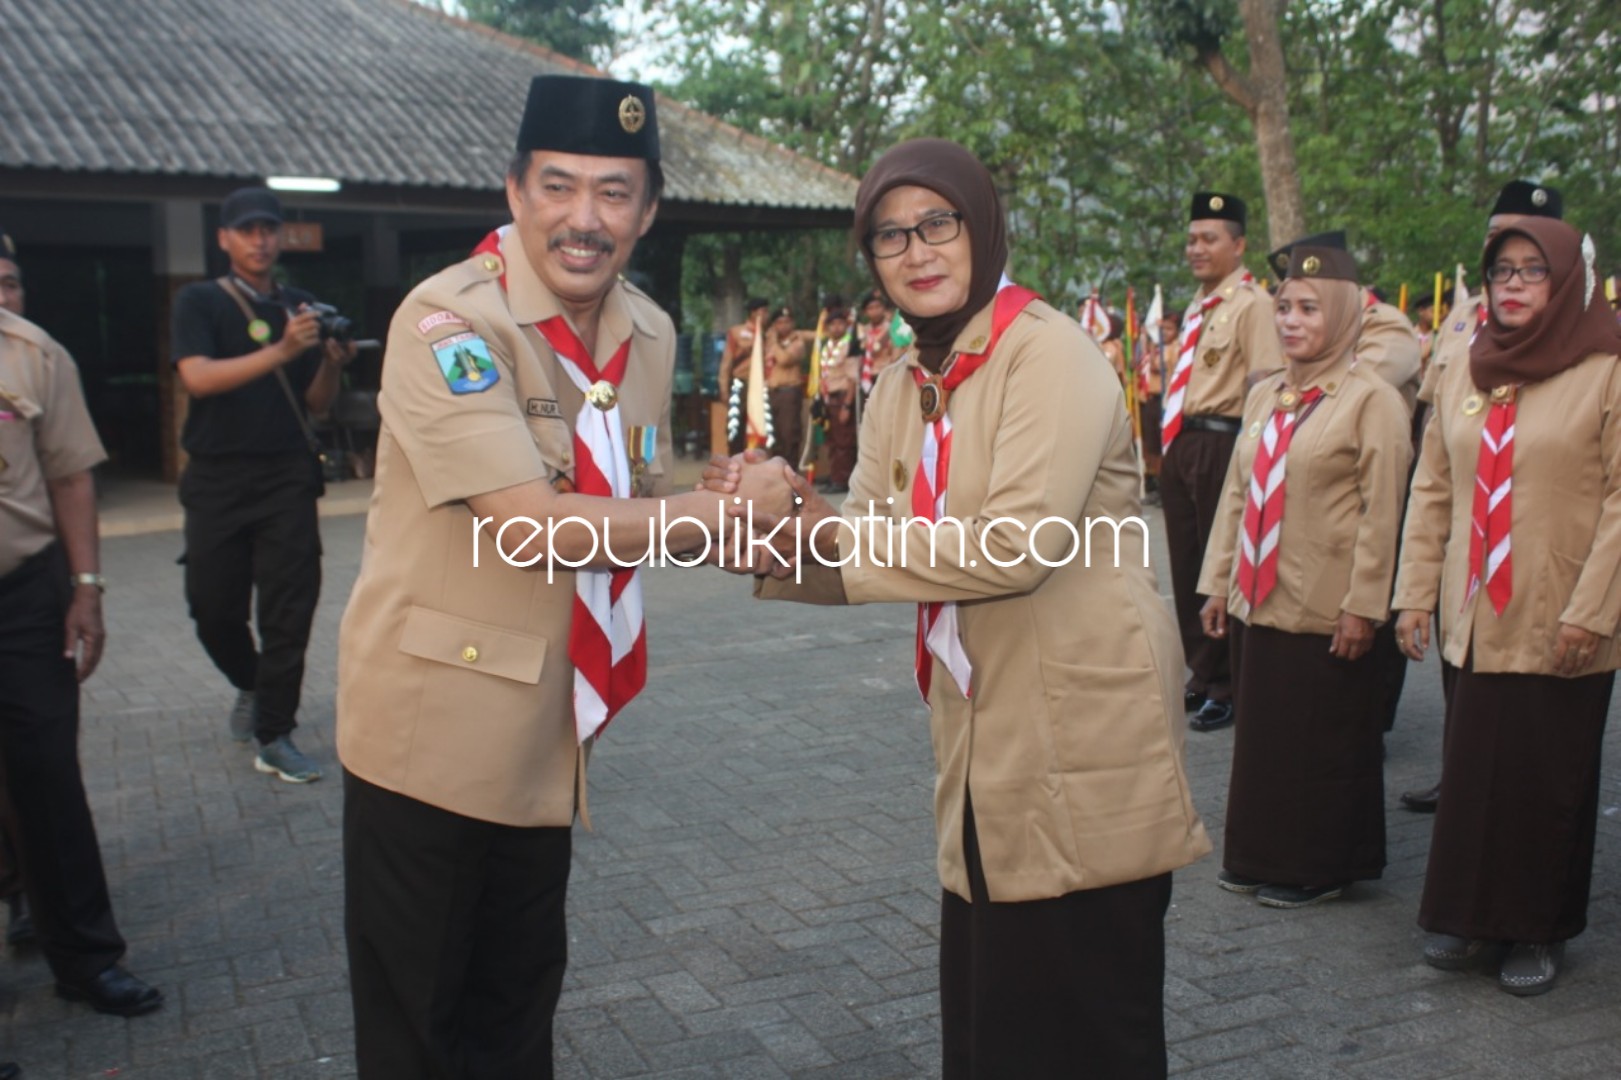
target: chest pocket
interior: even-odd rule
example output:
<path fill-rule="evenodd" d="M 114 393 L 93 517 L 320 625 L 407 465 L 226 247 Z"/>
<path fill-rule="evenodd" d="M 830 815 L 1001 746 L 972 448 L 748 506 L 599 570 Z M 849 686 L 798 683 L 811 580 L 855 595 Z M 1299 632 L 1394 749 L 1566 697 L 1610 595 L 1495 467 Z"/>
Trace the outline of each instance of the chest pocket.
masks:
<path fill-rule="evenodd" d="M 1200 367 L 1209 368 L 1217 367 L 1230 354 L 1236 331 L 1236 310 L 1231 301 L 1225 301 L 1209 313 L 1209 317 L 1201 330 L 1195 356 L 1195 364 Z"/>

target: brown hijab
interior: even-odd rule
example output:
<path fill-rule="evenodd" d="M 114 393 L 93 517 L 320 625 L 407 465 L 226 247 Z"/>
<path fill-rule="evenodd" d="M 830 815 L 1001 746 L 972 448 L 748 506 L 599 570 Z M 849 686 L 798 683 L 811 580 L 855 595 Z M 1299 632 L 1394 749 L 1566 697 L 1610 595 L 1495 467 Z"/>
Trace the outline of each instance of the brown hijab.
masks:
<path fill-rule="evenodd" d="M 1313 357 L 1292 363 L 1310 366 L 1336 361 L 1353 353 L 1362 328 L 1365 294 L 1359 285 L 1352 281 L 1326 277 L 1308 278 L 1292 277 L 1284 281 L 1277 294 L 1281 299 L 1286 290 L 1293 294 L 1309 291 L 1314 294 L 1322 311 L 1327 332 L 1322 350 Z"/>
<path fill-rule="evenodd" d="M 906 141 L 885 152 L 865 175 L 857 193 L 854 233 L 876 280 L 877 267 L 865 243 L 878 205 L 885 194 L 899 186 L 916 185 L 938 193 L 960 213 L 970 241 L 971 276 L 968 300 L 959 310 L 925 320 L 904 312 L 915 331 L 921 364 L 937 372 L 957 336 L 974 315 L 993 300 L 1008 258 L 1004 212 L 990 173 L 970 151 L 948 140 L 927 138 Z"/>
<path fill-rule="evenodd" d="M 1529 218 L 1496 234 L 1484 250 L 1483 269 L 1492 266 L 1507 238 L 1517 235 L 1528 238 L 1540 249 L 1550 268 L 1548 305 L 1526 325 L 1515 329 L 1500 324 L 1494 310 L 1469 350 L 1471 377 L 1476 387 L 1487 392 L 1499 386 L 1544 381 L 1595 353 L 1621 354 L 1621 328 L 1602 291 L 1595 264 L 1589 264 L 1582 250 L 1584 236 L 1562 220 L 1547 218 Z"/>

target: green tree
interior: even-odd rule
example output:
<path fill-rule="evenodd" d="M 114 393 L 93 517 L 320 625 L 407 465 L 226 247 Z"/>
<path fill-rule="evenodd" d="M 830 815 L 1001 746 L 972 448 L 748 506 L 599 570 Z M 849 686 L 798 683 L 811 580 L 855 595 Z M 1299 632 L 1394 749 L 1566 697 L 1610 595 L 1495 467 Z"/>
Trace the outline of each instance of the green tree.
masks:
<path fill-rule="evenodd" d="M 615 42 L 615 33 L 596 0 L 462 0 L 468 17 L 511 35 L 527 39 L 584 62 L 591 63 L 611 50 Z"/>

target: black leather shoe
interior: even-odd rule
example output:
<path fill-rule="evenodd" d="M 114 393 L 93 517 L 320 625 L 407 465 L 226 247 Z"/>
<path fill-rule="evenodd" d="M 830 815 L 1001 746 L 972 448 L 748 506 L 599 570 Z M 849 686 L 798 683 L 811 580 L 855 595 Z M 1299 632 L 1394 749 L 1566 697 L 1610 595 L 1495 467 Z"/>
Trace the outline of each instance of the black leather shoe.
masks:
<path fill-rule="evenodd" d="M 1205 694 L 1201 692 L 1188 690 L 1184 695 L 1184 707 L 1186 712 L 1195 712 L 1202 708 L 1208 699 Z"/>
<path fill-rule="evenodd" d="M 138 1016 L 155 1010 L 163 1004 L 163 995 L 158 989 L 147 984 L 116 964 L 91 979 L 78 984 L 56 983 L 56 993 L 63 999 L 88 1003 L 97 1012 L 128 1017 Z"/>
<path fill-rule="evenodd" d="M 22 1074 L 22 1070 L 17 1064 L 10 1062 L 0 1063 L 0 1080 L 18 1080 Z"/>
<path fill-rule="evenodd" d="M 1426 790 L 1401 793 L 1400 801 L 1404 807 L 1410 811 L 1418 813 L 1435 813 L 1437 808 L 1440 788 L 1439 782 Z"/>
<path fill-rule="evenodd" d="M 1189 721 L 1190 729 L 1199 732 L 1209 732 L 1231 725 L 1234 717 L 1234 708 L 1231 702 L 1207 701 Z"/>

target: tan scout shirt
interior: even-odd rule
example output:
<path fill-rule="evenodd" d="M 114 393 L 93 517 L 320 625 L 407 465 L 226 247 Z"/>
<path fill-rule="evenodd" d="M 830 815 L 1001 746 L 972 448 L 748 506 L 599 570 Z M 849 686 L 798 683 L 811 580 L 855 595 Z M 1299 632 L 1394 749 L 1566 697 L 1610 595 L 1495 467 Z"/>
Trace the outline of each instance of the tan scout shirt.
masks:
<path fill-rule="evenodd" d="M 1421 381 L 1421 342 L 1410 321 L 1398 308 L 1384 302 L 1377 302 L 1364 309 L 1362 329 L 1355 347 L 1355 356 L 1358 363 L 1398 390 L 1410 416 L 1416 407 Z"/>
<path fill-rule="evenodd" d="M 465 499 L 539 478 L 573 477 L 573 424 L 583 399 L 532 324 L 564 312 L 529 266 L 516 235 L 509 235 L 492 269 L 480 255 L 437 274 L 412 290 L 392 320 L 379 402 L 382 424 L 362 566 L 339 633 L 338 750 L 345 767 L 371 783 L 465 816 L 514 826 L 569 825 L 585 767 L 575 738 L 568 640 L 575 585 L 572 572 L 514 568 L 501 559 L 490 536 L 476 529 Z M 658 425 L 656 459 L 646 469 L 658 494 L 670 457 L 669 421 L 675 337 L 670 319 L 644 294 L 622 283 L 606 297 L 595 356 L 602 365 L 627 336 L 633 344 L 619 400 L 624 425 Z M 454 393 L 434 346 L 447 350 L 468 333 L 485 342 L 498 379 L 484 390 Z M 504 263 L 508 289 L 498 280 Z"/>
<path fill-rule="evenodd" d="M 52 542 L 57 536 L 48 483 L 90 468 L 107 459 L 86 408 L 76 367 L 66 351 L 37 325 L 0 308 L 0 576 L 9 573 Z"/>
<path fill-rule="evenodd" d="M 763 352 L 767 388 L 803 387 L 807 380 L 807 364 L 814 336 L 811 332 L 796 330 L 784 341 L 768 328 L 765 333 Z"/>
<path fill-rule="evenodd" d="M 954 428 L 946 521 L 937 530 L 932 568 L 927 524 L 908 520 L 923 436 L 913 353 L 880 376 L 869 402 L 843 518 L 864 530 L 859 557 L 847 529 L 840 529 L 842 569 L 808 567 L 804 584 L 765 582 L 760 595 L 811 602 L 958 601 L 961 639 L 973 666 L 972 701 L 963 698 L 944 666 L 934 664 L 930 700 L 931 732 L 938 772 L 935 799 L 939 875 L 946 890 L 970 898 L 961 831 L 970 790 L 988 890 L 992 901 L 1025 901 L 1142 879 L 1189 864 L 1211 848 L 1192 801 L 1184 765 L 1183 656 L 1175 625 L 1146 563 L 1131 425 L 1118 379 L 1078 324 L 1037 300 L 1009 327 L 990 361 L 952 393 L 949 406 Z M 962 351 L 982 350 L 991 325 L 989 306 L 968 323 L 954 346 Z M 1071 522 L 1084 541 L 1087 518 L 1121 521 L 1118 543 L 1107 520 L 1092 527 L 1091 567 L 1082 553 L 1067 561 L 1076 536 L 1060 523 Z"/>
<path fill-rule="evenodd" d="M 1254 611 L 1237 589 L 1237 553 L 1248 491 L 1261 436 L 1274 411 L 1279 393 L 1291 384 L 1283 371 L 1256 385 L 1247 403 L 1241 433 L 1232 456 L 1197 589 L 1202 596 L 1227 595 L 1229 614 L 1247 623 L 1303 634 L 1331 635 L 1341 611 L 1377 622 L 1386 621 L 1395 567 L 1397 527 L 1411 458 L 1410 422 L 1399 394 L 1371 372 L 1343 360 L 1319 372 L 1296 389 L 1322 388 L 1325 396 L 1295 430 L 1285 458 L 1285 504 L 1279 541 L 1277 585 Z"/>
<path fill-rule="evenodd" d="M 1436 388 L 1445 369 L 1457 360 L 1467 364 L 1469 346 L 1479 328 L 1479 313 L 1486 300 L 1483 293 L 1471 297 L 1462 305 L 1454 308 L 1436 335 L 1429 364 L 1424 373 L 1417 400 L 1429 404 L 1433 403 Z"/>
<path fill-rule="evenodd" d="M 1285 363 L 1275 325 L 1272 299 L 1258 283 L 1242 281 L 1242 267 L 1216 286 L 1225 299 L 1208 313 L 1200 334 L 1183 404 L 1184 415 L 1237 417 L 1242 413 L 1251 378 L 1281 369 Z M 1200 302 L 1211 293 L 1201 288 L 1194 302 Z"/>
<path fill-rule="evenodd" d="M 1616 636 L 1621 620 L 1621 361 L 1611 355 L 1595 355 L 1551 378 L 1520 388 L 1516 410 L 1512 486 L 1512 597 L 1499 618 L 1482 588 L 1467 599 L 1469 541 L 1481 435 L 1489 405 L 1476 409 L 1472 398 L 1490 399 L 1473 386 L 1467 357 L 1449 365 L 1441 377 L 1409 501 L 1394 609 L 1430 612 L 1439 604 L 1444 658 L 1461 667 L 1472 649 L 1474 671 L 1553 674 L 1553 647 L 1561 622 L 1583 628 L 1604 639 L 1584 674 L 1621 668 L 1621 646 Z"/>

